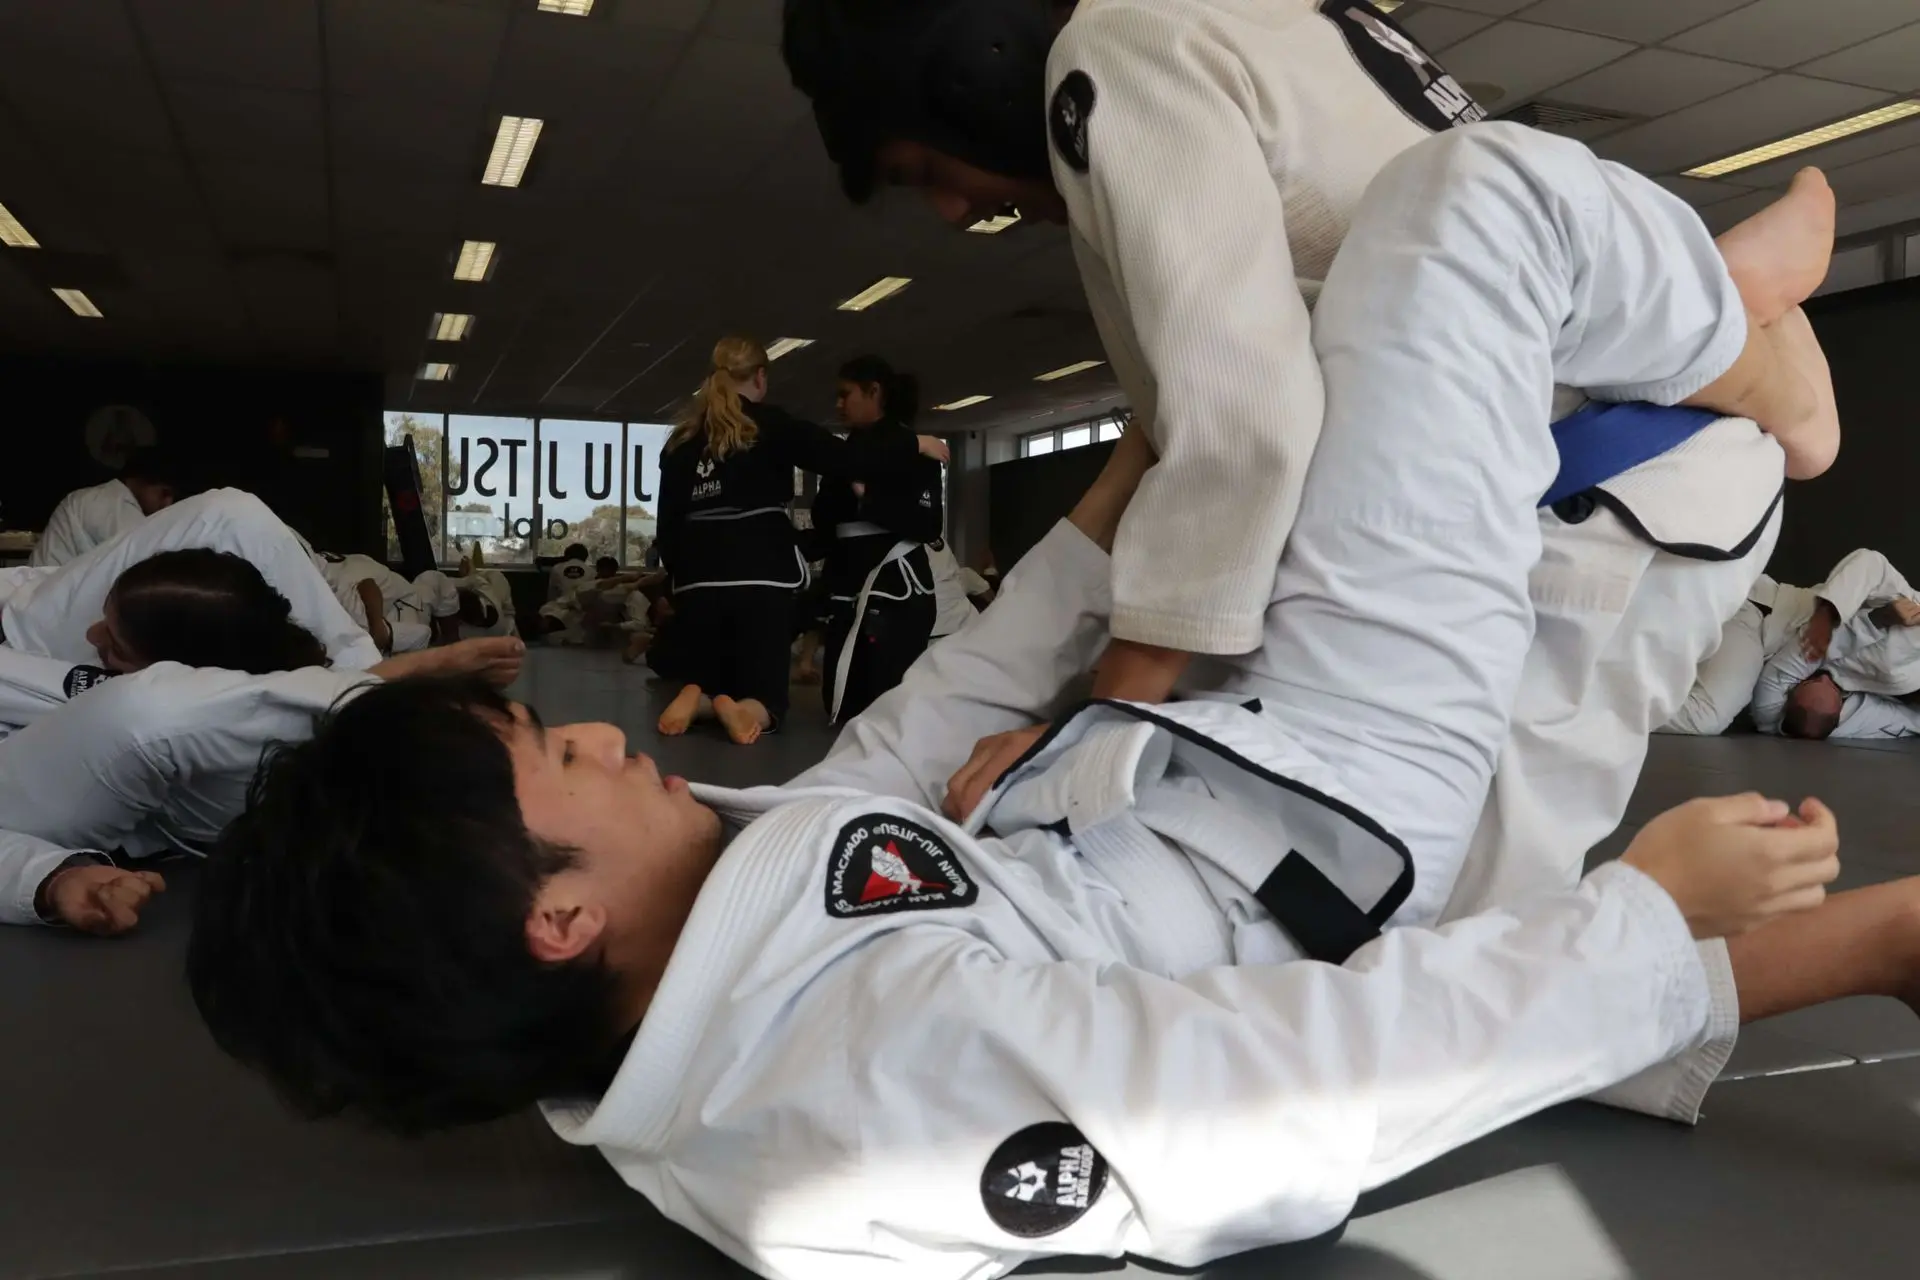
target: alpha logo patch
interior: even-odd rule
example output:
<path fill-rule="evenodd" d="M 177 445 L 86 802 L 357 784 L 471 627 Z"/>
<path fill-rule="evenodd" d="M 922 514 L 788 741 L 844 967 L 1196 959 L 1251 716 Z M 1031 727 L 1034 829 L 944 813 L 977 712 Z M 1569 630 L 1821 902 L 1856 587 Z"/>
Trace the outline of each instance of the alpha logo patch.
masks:
<path fill-rule="evenodd" d="M 834 918 L 847 919 L 905 911 L 940 909 L 972 905 L 979 892 L 952 850 L 941 837 L 917 823 L 890 815 L 872 814 L 848 823 L 839 834 L 829 866 L 825 892 L 827 913 Z"/>
<path fill-rule="evenodd" d="M 1319 7 L 1320 14 L 1337 26 L 1361 69 L 1414 121 L 1436 132 L 1486 119 L 1486 113 L 1413 37 L 1365 0 L 1326 0 Z"/>
<path fill-rule="evenodd" d="M 991 1156 L 981 1176 L 982 1201 L 990 1218 L 1007 1233 L 1025 1239 L 1056 1234 L 1080 1219 L 1102 1196 L 1108 1179 L 1108 1163 L 1073 1125 L 1050 1121 L 1023 1129 L 1002 1143 Z"/>
<path fill-rule="evenodd" d="M 115 673 L 96 666 L 81 665 L 71 668 L 65 677 L 63 684 L 65 695 L 70 699 L 112 678 Z"/>
<path fill-rule="evenodd" d="M 1088 122 L 1095 105 L 1097 95 L 1093 81 L 1086 73 L 1076 70 L 1067 75 L 1057 87 L 1052 99 L 1049 114 L 1050 135 L 1055 148 L 1070 168 L 1079 173 L 1088 173 L 1090 166 L 1088 135 Z"/>

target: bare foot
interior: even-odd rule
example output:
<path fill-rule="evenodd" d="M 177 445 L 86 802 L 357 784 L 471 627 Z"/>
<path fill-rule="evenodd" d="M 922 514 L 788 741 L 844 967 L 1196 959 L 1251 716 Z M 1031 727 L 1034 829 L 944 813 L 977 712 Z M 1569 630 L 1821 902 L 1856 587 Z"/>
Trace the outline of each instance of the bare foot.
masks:
<path fill-rule="evenodd" d="M 1785 426 L 1769 425 L 1769 429 L 1787 454 L 1787 475 L 1793 480 L 1807 480 L 1823 474 L 1834 462 L 1841 444 L 1841 429 L 1830 368 L 1817 338 L 1803 310 L 1796 306 L 1787 311 L 1767 332 L 1779 360 L 1805 380 L 1811 391 L 1812 412 Z"/>
<path fill-rule="evenodd" d="M 679 736 L 684 734 L 690 726 L 698 712 L 702 695 L 699 686 L 688 685 L 683 687 L 657 721 L 658 732 L 665 736 Z"/>
<path fill-rule="evenodd" d="M 1722 234 L 1716 241 L 1748 311 L 1764 326 L 1775 323 L 1812 294 L 1826 278 L 1834 245 L 1836 200 L 1823 173 L 1810 166 L 1798 172 L 1785 196 Z"/>
<path fill-rule="evenodd" d="M 414 677 L 441 677 L 478 676 L 499 687 L 510 685 L 519 675 L 525 653 L 525 644 L 517 637 L 482 637 L 412 652 L 387 659 L 370 669 L 371 674 L 390 680 Z"/>
<path fill-rule="evenodd" d="M 743 703 L 724 695 L 713 697 L 712 704 L 715 715 L 725 728 L 732 741 L 740 745 L 750 745 L 756 742 L 770 723 L 770 718 L 764 706 L 756 700 L 749 700 Z"/>

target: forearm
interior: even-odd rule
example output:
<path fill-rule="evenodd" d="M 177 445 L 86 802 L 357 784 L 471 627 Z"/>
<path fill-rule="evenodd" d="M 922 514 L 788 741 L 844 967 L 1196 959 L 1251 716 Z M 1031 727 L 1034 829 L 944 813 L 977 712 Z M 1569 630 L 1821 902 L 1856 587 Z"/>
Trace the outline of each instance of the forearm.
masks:
<path fill-rule="evenodd" d="M 1870 602 L 1911 594 L 1911 589 L 1904 578 L 1884 555 L 1871 549 L 1862 548 L 1850 553 L 1838 563 L 1826 581 L 1816 589 L 1819 600 L 1833 610 L 1834 622 L 1844 624 Z"/>
<path fill-rule="evenodd" d="M 44 922 L 37 908 L 37 896 L 40 888 L 77 850 L 62 847 L 50 841 L 16 832 L 0 831 L 0 924 L 32 924 Z"/>

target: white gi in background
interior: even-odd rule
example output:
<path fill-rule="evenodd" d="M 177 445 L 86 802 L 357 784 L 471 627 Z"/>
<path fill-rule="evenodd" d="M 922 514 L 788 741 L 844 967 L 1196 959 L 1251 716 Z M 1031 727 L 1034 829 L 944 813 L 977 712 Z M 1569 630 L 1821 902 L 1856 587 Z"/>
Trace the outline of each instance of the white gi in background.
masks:
<path fill-rule="evenodd" d="M 496 569 L 481 567 L 474 569 L 464 577 L 453 579 L 456 589 L 475 593 L 495 611 L 495 621 L 489 626 L 477 626 L 462 619 L 462 635 L 477 637 L 495 636 L 502 637 L 516 634 L 516 615 L 510 583 L 503 573 Z"/>
<path fill-rule="evenodd" d="M 584 583 L 592 580 L 595 572 L 593 566 L 585 560 L 569 559 L 555 564 L 549 573 L 548 601 L 552 603 L 567 599 Z"/>
<path fill-rule="evenodd" d="M 1820 586 L 1808 588 L 1781 583 L 1762 573 L 1746 599 L 1725 626 L 1719 648 L 1703 662 L 1685 703 L 1661 732 L 1702 735 L 1720 735 L 1752 704 L 1764 665 L 1791 642 L 1798 644 L 1820 601 L 1826 601 L 1837 613 L 1836 631 L 1847 625 L 1870 600 L 1883 601 L 1909 593 L 1906 583 L 1882 553 L 1861 548 L 1844 557 Z"/>
<path fill-rule="evenodd" d="M 392 652 L 403 653 L 426 648 L 432 640 L 430 620 L 458 613 L 458 597 L 443 573 L 431 569 L 412 582 L 380 561 L 366 555 L 314 552 L 314 561 L 349 617 L 364 630 L 368 622 L 366 604 L 360 594 L 360 584 L 371 581 L 381 597 L 383 615 L 392 632 Z"/>
<path fill-rule="evenodd" d="M 80 489 L 67 494 L 55 508 L 28 561 L 31 567 L 58 567 L 135 527 L 147 518 L 139 501 L 128 486 L 118 478 L 99 485 Z"/>
<path fill-rule="evenodd" d="M 978 573 L 959 565 L 948 543 L 943 539 L 927 545 L 928 558 L 933 573 L 937 612 L 931 636 L 936 639 L 952 634 L 967 624 L 979 612 L 969 597 L 986 593 L 989 584 Z"/>
<path fill-rule="evenodd" d="M 793 785 L 738 793 L 698 788 L 736 832 L 700 896 L 615 1080 L 599 1102 L 549 1106 L 549 1121 L 571 1142 L 594 1145 L 664 1212 L 745 1264 L 782 1280 L 995 1277 L 1040 1254 L 1141 1254 L 1182 1266 L 1330 1230 L 1363 1192 L 1533 1110 L 1647 1073 L 1622 1098 L 1654 1113 L 1690 1118 L 1737 1034 L 1738 1004 L 1723 944 L 1695 945 L 1669 899 L 1619 863 L 1433 929 L 1474 825 L 1504 822 L 1486 789 L 1522 676 L 1526 649 L 1563 644 L 1577 663 L 1670 636 L 1653 596 L 1692 585 L 1652 547 L 1632 558 L 1609 509 L 1568 527 L 1569 570 L 1534 573 L 1557 452 L 1546 429 L 1554 380 L 1680 400 L 1725 370 L 1745 339 L 1744 311 L 1697 216 L 1649 183 L 1552 136 L 1503 126 L 1437 139 L 1383 171 L 1329 280 L 1315 332 L 1330 395 L 1325 434 L 1279 575 L 1257 704 L 1098 705 L 1061 720 L 1056 703 L 1107 635 L 1112 566 L 1070 526 L 1058 527 L 1009 578 L 1007 600 L 929 653 Z M 1724 421 L 1606 488 L 1655 537 L 1694 533 L 1746 555 L 1773 530 L 1784 457 L 1751 423 Z M 1056 726 L 961 828 L 935 813 L 944 782 L 977 738 L 1038 719 Z M 1658 665 L 1605 680 L 1596 724 L 1625 724 L 1679 700 L 1692 676 Z M 1543 848 L 1516 842 L 1509 826 L 1474 852 L 1564 870 L 1572 835 L 1536 830 Z M 1532 629 L 1534 612 L 1558 601 L 1557 579 L 1578 622 Z M 1623 573 L 1603 599 L 1580 596 L 1602 565 Z"/>
<path fill-rule="evenodd" d="M 382 655 L 362 628 L 342 608 L 298 537 L 255 496 L 238 490 L 220 488 L 174 504 L 119 537 L 58 568 L 0 569 L 0 630 L 7 644 L 24 652 L 88 663 L 99 657 L 85 634 L 101 617 L 110 587 L 128 567 L 163 551 L 204 548 L 233 553 L 251 562 L 292 605 L 292 618 L 322 641 L 336 666 L 358 670 L 378 664 Z"/>
<path fill-rule="evenodd" d="M 1824 658 L 1810 660 L 1797 643 L 1787 643 L 1766 662 L 1754 692 L 1753 712 L 1756 725 L 1765 733 L 1779 733 L 1789 695 L 1799 683 L 1821 671 L 1829 673 L 1844 695 L 1840 721 L 1829 737 L 1837 739 L 1898 738 L 1920 736 L 1920 707 L 1906 700 L 1920 693 L 1920 626 L 1884 625 L 1865 609 L 1836 629 Z M 1913 598 L 1902 580 L 1898 589 L 1867 601 L 1872 606 L 1888 603 L 1895 597 Z"/>
<path fill-rule="evenodd" d="M 1110 363 L 1161 460 L 1141 485 L 1115 542 L 1115 637 L 1198 653 L 1237 654 L 1258 648 L 1274 565 L 1288 533 L 1321 425 L 1322 389 L 1308 318 L 1363 192 L 1387 161 L 1434 131 L 1485 117 L 1452 77 L 1369 5 L 1343 0 L 1082 0 L 1052 47 L 1048 67 L 1053 176 L 1068 205 L 1075 258 Z"/>

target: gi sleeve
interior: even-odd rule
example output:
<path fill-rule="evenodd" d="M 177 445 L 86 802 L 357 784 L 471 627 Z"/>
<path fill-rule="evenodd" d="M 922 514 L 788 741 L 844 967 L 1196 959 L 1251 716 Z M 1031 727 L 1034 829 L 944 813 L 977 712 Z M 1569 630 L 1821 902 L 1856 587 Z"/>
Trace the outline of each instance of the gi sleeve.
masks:
<path fill-rule="evenodd" d="M 1820 662 L 1808 660 L 1802 653 L 1797 635 L 1765 662 L 1755 686 L 1750 711 L 1756 726 L 1762 733 L 1779 734 L 1788 697 L 1795 686 L 1819 670 Z"/>
<path fill-rule="evenodd" d="M 1869 604 L 1886 603 L 1897 597 L 1909 597 L 1915 594 L 1904 578 L 1885 556 L 1877 551 L 1863 548 L 1855 550 L 1841 560 L 1826 581 L 1817 590 L 1817 596 L 1835 608 L 1841 627 L 1849 623 L 1858 612 Z"/>
<path fill-rule="evenodd" d="M 968 757 L 978 739 L 1050 718 L 1069 683 L 1088 669 L 1104 646 L 1109 605 L 1110 561 L 1101 549 L 1068 521 L 1062 521 L 1009 573 L 998 604 L 954 635 L 931 647 L 911 668 L 902 682 L 844 728 L 830 754 L 791 785 L 847 785 L 936 807 L 952 774 Z"/>
<path fill-rule="evenodd" d="M 72 696 L 106 679 L 108 674 L 101 668 L 27 653 L 0 643 L 0 725 L 18 727 L 33 723 L 47 713 L 65 706 Z"/>
<path fill-rule="evenodd" d="M 11 924 L 46 923 L 35 910 L 35 899 L 40 885 L 67 861 L 87 851 L 65 848 L 46 840 L 12 831 L 0 831 L 0 923 Z"/>
<path fill-rule="evenodd" d="M 1093 84 L 1086 117 L 1088 172 L 1080 173 L 1055 147 L 1054 170 L 1080 241 L 1076 253 L 1099 328 L 1159 457 L 1122 520 L 1114 547 L 1114 636 L 1196 653 L 1237 654 L 1257 648 L 1280 551 L 1296 515 L 1304 476 L 1321 427 L 1324 395 L 1305 303 L 1296 280 L 1280 191 L 1288 157 L 1270 154 L 1254 126 L 1254 88 L 1234 53 L 1182 17 L 1131 8 L 1078 13 L 1050 55 L 1051 80 L 1082 72 Z"/>
<path fill-rule="evenodd" d="M 856 1140 L 830 1171 L 790 1168 L 777 1198 L 702 1204 L 762 1273 L 790 1280 L 844 1280 L 891 1275 L 968 1278 L 998 1275 L 1037 1255 L 1131 1253 L 1186 1267 L 1259 1246 L 1313 1238 L 1341 1224 L 1361 1194 L 1502 1126 L 1631 1076 L 1702 1039 L 1714 1006 L 1706 971 L 1683 918 L 1664 890 L 1633 868 L 1613 863 L 1571 890 L 1432 930 L 1396 929 L 1339 967 L 1313 962 L 1211 969 L 1177 981 L 1119 964 L 1007 962 L 961 929 L 902 929 L 863 949 L 844 981 L 848 1085 L 844 1096 L 812 1102 L 790 1093 L 779 1101 L 794 1134 L 813 1122 Z"/>
<path fill-rule="evenodd" d="M 1894 739 L 1920 736 L 1920 708 L 1891 697 L 1873 694 L 1851 694 L 1846 697 L 1840 722 L 1831 736 L 1837 739 Z"/>
<path fill-rule="evenodd" d="M 76 543 L 77 519 L 75 494 L 68 494 L 54 509 L 29 558 L 29 565 L 35 567 L 58 566 L 78 556 L 82 549 Z"/>

